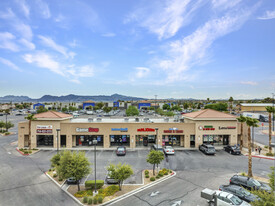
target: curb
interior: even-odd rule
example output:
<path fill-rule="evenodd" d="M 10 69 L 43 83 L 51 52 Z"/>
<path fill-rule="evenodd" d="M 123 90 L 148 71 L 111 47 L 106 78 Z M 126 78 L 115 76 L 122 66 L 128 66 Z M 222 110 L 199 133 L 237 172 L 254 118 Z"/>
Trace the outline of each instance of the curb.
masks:
<path fill-rule="evenodd" d="M 159 180 L 155 182 L 150 183 L 147 185 L 145 185 L 132 191 L 118 197 L 108 201 L 100 205 L 101 206 L 107 205 L 111 203 L 115 203 L 120 201 L 132 195 L 142 191 L 153 186 L 158 184 L 162 182 L 175 176 L 176 174 L 176 173 L 174 170 L 173 173 L 164 178 Z"/>
<path fill-rule="evenodd" d="M 28 156 L 30 154 L 25 154 L 21 151 L 17 148 L 19 147 L 16 147 L 16 149 L 20 154 L 24 156 Z"/>
<path fill-rule="evenodd" d="M 275 160 L 275 158 L 273 157 L 265 157 L 253 155 L 250 155 L 255 158 L 267 159 L 271 160 Z M 245 156 L 248 156 L 248 154 L 245 154 Z"/>
<path fill-rule="evenodd" d="M 57 186 L 61 188 L 61 185 L 57 182 L 48 174 L 46 173 L 48 172 L 44 172 L 46 176 L 48 176 Z"/>

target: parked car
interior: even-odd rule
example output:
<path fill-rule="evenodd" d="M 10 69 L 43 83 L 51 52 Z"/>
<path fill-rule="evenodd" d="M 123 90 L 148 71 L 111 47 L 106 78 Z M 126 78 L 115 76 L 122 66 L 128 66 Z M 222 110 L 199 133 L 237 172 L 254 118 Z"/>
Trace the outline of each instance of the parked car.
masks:
<path fill-rule="evenodd" d="M 76 184 L 79 182 L 73 177 L 71 177 L 67 179 L 66 182 L 68 185 L 71 184 Z"/>
<path fill-rule="evenodd" d="M 117 156 L 122 155 L 126 155 L 126 147 L 124 146 L 121 146 L 117 147 L 117 148 L 116 152 Z"/>
<path fill-rule="evenodd" d="M 216 152 L 214 146 L 210 144 L 203 144 L 199 146 L 199 150 L 206 154 L 210 154 L 214 155 Z"/>
<path fill-rule="evenodd" d="M 165 154 L 169 155 L 167 154 L 171 155 L 170 154 L 172 155 L 173 154 L 175 154 L 175 153 L 174 149 L 170 146 L 164 146 L 163 150 Z"/>
<path fill-rule="evenodd" d="M 224 147 L 224 149 L 225 151 L 230 153 L 231 154 L 235 154 L 240 155 L 241 153 L 240 148 L 236 146 L 232 146 L 228 145 Z"/>
<path fill-rule="evenodd" d="M 217 205 L 220 206 L 251 206 L 250 204 L 240 199 L 236 196 L 232 194 L 226 192 L 220 191 L 216 191 L 217 199 Z M 210 202 L 210 205 L 214 205 L 214 200 Z"/>
<path fill-rule="evenodd" d="M 163 152 L 163 148 L 162 145 L 158 145 L 154 144 L 151 146 L 151 150 L 155 150 Z"/>
<path fill-rule="evenodd" d="M 113 178 L 111 178 L 111 171 L 108 171 L 107 176 L 106 174 L 105 182 L 108 184 L 118 184 L 118 180 L 117 180 Z"/>
<path fill-rule="evenodd" d="M 249 190 L 253 190 L 251 189 L 258 190 L 262 190 L 266 191 L 270 193 L 271 191 L 271 189 L 269 185 L 258 181 L 252 178 L 244 176 L 238 175 L 234 175 L 230 180 L 230 184 L 238 185 L 243 187 Z"/>
<path fill-rule="evenodd" d="M 3 116 L 3 113 L 0 113 L 0 116 Z"/>
<path fill-rule="evenodd" d="M 242 187 L 241 186 L 233 185 L 221 185 L 219 188 L 220 191 L 222 191 L 230 193 L 234 195 L 247 202 L 252 202 L 258 200 L 259 200 L 258 196 L 255 195 L 251 193 Z"/>

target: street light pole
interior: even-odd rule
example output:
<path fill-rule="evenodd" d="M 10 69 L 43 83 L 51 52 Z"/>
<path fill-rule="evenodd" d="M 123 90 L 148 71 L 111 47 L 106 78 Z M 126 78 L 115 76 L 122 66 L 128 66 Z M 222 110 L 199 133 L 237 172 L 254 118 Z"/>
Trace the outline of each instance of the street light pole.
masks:
<path fill-rule="evenodd" d="M 272 100 L 273 104 L 273 112 L 272 116 L 273 126 L 273 133 L 274 131 L 274 93 L 272 93 L 273 101 Z"/>
<path fill-rule="evenodd" d="M 95 177 L 95 190 L 93 194 L 94 196 L 97 195 L 98 191 L 97 193 L 96 186 L 96 150 L 97 140 L 94 139 L 93 141 L 94 147 L 94 163 Z"/>
<path fill-rule="evenodd" d="M 6 117 L 6 132 L 8 132 L 7 129 L 7 125 L 8 127 L 7 122 L 7 117 L 8 113 L 5 113 Z"/>
<path fill-rule="evenodd" d="M 157 99 L 157 95 L 155 95 L 155 117 L 156 115 L 156 105 L 157 107 L 156 103 Z"/>
<path fill-rule="evenodd" d="M 158 128 L 155 128 L 156 132 L 156 136 L 157 148 L 158 150 Z"/>
<path fill-rule="evenodd" d="M 59 153 L 59 135 L 60 129 L 56 129 L 57 133 L 57 139 L 56 137 L 57 143 L 57 153 Z"/>

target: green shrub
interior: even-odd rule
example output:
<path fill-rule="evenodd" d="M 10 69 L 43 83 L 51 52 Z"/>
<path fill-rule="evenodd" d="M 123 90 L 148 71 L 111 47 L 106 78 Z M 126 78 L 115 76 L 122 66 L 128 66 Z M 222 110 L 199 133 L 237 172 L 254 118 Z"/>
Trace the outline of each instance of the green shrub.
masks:
<path fill-rule="evenodd" d="M 167 171 L 163 173 L 165 174 L 163 175 L 168 175 L 168 171 Z"/>
<path fill-rule="evenodd" d="M 145 170 L 145 175 L 149 175 L 149 171 L 147 170 Z"/>
<path fill-rule="evenodd" d="M 156 179 L 159 179 L 161 177 L 158 175 L 157 174 Z"/>
<path fill-rule="evenodd" d="M 56 176 L 57 178 L 57 174 L 53 174 L 54 179 Z"/>
<path fill-rule="evenodd" d="M 104 192 L 104 188 L 103 190 L 102 188 L 98 190 L 99 195 L 100 194 L 103 194 Z"/>
<path fill-rule="evenodd" d="M 86 195 L 83 199 L 83 203 L 87 203 L 88 201 L 88 197 Z"/>
<path fill-rule="evenodd" d="M 93 199 L 92 198 L 88 198 L 88 205 L 91 205 L 93 203 Z"/>
<path fill-rule="evenodd" d="M 158 175 L 161 177 L 163 177 L 163 172 L 159 172 Z"/>
<path fill-rule="evenodd" d="M 274 156 L 274 153 L 266 153 L 266 156 Z"/>
<path fill-rule="evenodd" d="M 119 192 L 119 186 L 117 185 L 110 185 L 112 186 L 108 186 L 108 187 L 104 189 L 103 195 L 106 196 L 111 196 L 117 192 L 118 190 Z"/>
<path fill-rule="evenodd" d="M 98 200 L 95 196 L 93 199 L 93 204 L 97 204 Z"/>
<path fill-rule="evenodd" d="M 86 190 L 86 195 L 89 196 L 93 196 L 93 191 L 91 190 Z"/>
<path fill-rule="evenodd" d="M 49 172 L 52 171 L 50 167 Z"/>
<path fill-rule="evenodd" d="M 144 176 L 147 178 L 149 178 L 149 175 Z"/>
<path fill-rule="evenodd" d="M 87 191 L 79 191 L 73 195 L 78 198 L 83 198 L 81 197 L 87 196 Z"/>
<path fill-rule="evenodd" d="M 263 147 L 267 149 L 269 147 L 266 145 Z"/>
<path fill-rule="evenodd" d="M 171 173 L 172 173 L 172 170 L 168 171 Z"/>
<path fill-rule="evenodd" d="M 30 150 L 27 152 L 30 154 L 33 152 Z"/>
<path fill-rule="evenodd" d="M 151 177 L 150 180 L 151 181 L 155 181 L 155 177 Z"/>
<path fill-rule="evenodd" d="M 39 150 L 37 148 L 33 148 L 34 151 Z"/>
<path fill-rule="evenodd" d="M 52 171 L 55 171 L 55 168 L 53 168 Z"/>
<path fill-rule="evenodd" d="M 63 178 L 59 177 L 58 181 L 63 181 Z"/>
<path fill-rule="evenodd" d="M 5 135 L 9 135 L 11 133 L 9 132 L 5 132 Z"/>
<path fill-rule="evenodd" d="M 103 198 L 104 197 L 100 196 L 98 198 L 98 203 L 102 203 L 103 202 Z"/>
<path fill-rule="evenodd" d="M 244 172 L 241 172 L 240 175 L 242 176 L 246 176 L 248 175 Z"/>
<path fill-rule="evenodd" d="M 24 154 L 28 154 L 28 151 L 24 151 Z"/>
<path fill-rule="evenodd" d="M 161 171 L 164 173 L 169 170 L 165 168 L 164 167 Z"/>
<path fill-rule="evenodd" d="M 22 151 L 25 149 L 21 148 L 18 150 Z"/>
<path fill-rule="evenodd" d="M 93 180 L 87 180 L 89 181 L 85 181 L 85 188 L 88 189 L 94 189 L 95 185 L 95 181 Z M 97 188 L 95 189 L 100 189 L 104 184 L 104 180 L 97 180 L 96 182 L 96 186 Z"/>

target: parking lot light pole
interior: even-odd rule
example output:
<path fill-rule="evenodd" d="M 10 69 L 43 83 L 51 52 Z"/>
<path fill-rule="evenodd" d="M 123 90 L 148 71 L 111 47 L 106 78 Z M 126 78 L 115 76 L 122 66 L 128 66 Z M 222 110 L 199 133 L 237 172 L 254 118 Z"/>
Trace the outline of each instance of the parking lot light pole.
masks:
<path fill-rule="evenodd" d="M 93 195 L 94 195 L 94 196 L 98 194 L 97 190 L 96 189 L 97 189 L 96 186 L 96 150 L 97 140 L 93 140 L 94 148 L 94 163 L 95 177 L 95 189 Z"/>
<path fill-rule="evenodd" d="M 6 128 L 6 132 L 8 132 L 7 129 L 8 125 L 7 124 L 7 117 L 8 113 L 5 113 L 6 119 L 6 126 L 5 124 Z"/>
<path fill-rule="evenodd" d="M 155 128 L 156 133 L 156 137 L 157 147 L 158 150 L 158 128 Z"/>
<path fill-rule="evenodd" d="M 274 93 L 272 93 L 272 95 L 273 99 L 272 97 L 273 107 L 272 119 L 273 123 L 273 133 L 274 131 Z"/>
<path fill-rule="evenodd" d="M 56 129 L 57 133 L 57 139 L 56 137 L 57 143 L 57 153 L 59 153 L 59 135 L 60 129 Z"/>

